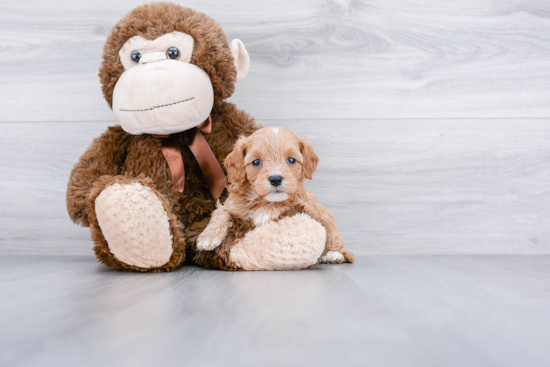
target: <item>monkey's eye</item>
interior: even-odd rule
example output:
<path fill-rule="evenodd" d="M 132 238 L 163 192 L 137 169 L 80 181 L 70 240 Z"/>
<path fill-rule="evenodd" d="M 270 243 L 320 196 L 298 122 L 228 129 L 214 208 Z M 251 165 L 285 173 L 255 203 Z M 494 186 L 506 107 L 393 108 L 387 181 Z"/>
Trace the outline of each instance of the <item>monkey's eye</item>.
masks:
<path fill-rule="evenodd" d="M 131 55 L 131 58 L 134 63 L 139 63 L 141 56 L 142 56 L 140 52 L 137 51 L 133 51 Z"/>
<path fill-rule="evenodd" d="M 287 162 L 290 164 L 295 164 L 296 162 L 296 160 L 294 158 L 290 157 L 287 159 Z"/>
<path fill-rule="evenodd" d="M 253 161 L 252 164 L 252 165 L 258 167 L 256 166 L 260 166 L 261 162 L 259 159 L 257 159 Z"/>
<path fill-rule="evenodd" d="M 166 53 L 168 58 L 172 59 L 174 60 L 179 59 L 180 55 L 179 51 L 176 47 L 172 47 L 168 49 Z"/>

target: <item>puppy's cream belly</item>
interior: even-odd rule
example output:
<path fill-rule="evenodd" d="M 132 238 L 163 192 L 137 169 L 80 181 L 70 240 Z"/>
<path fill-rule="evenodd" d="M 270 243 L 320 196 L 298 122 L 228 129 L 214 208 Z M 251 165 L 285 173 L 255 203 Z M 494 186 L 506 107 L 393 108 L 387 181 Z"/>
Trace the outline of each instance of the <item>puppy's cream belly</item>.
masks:
<path fill-rule="evenodd" d="M 160 201 L 150 188 L 137 183 L 127 184 L 122 185 L 117 183 L 106 188 L 96 199 L 95 204 L 96 213 L 99 225 L 106 240 L 110 251 L 116 259 L 124 263 L 142 268 L 159 267 L 169 262 L 172 252 L 172 238 L 167 215 Z"/>
<path fill-rule="evenodd" d="M 291 217 L 286 217 L 277 222 L 272 221 L 246 234 L 244 238 L 236 243 L 230 251 L 230 260 L 240 267 L 246 270 L 282 270 L 301 269 L 316 264 L 324 249 L 326 238 L 326 230 L 321 224 L 305 214 L 298 214 Z"/>

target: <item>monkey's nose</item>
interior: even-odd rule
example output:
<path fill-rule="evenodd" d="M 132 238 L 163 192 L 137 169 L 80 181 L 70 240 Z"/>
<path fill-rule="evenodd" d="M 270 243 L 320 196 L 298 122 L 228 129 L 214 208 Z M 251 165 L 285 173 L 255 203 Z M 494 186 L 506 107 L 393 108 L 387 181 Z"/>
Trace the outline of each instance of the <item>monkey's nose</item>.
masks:
<path fill-rule="evenodd" d="M 277 187 L 281 185 L 283 178 L 283 177 L 279 175 L 269 176 L 269 180 L 272 186 Z"/>
<path fill-rule="evenodd" d="M 148 63 L 167 59 L 166 53 L 164 52 L 150 52 L 152 53 L 147 53 L 142 55 L 139 61 L 140 64 Z"/>

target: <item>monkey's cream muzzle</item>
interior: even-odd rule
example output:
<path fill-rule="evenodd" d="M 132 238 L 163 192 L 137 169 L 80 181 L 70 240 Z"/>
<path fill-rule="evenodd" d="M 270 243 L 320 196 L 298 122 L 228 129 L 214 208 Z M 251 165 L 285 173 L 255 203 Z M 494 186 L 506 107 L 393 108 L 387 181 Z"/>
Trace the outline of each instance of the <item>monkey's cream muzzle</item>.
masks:
<path fill-rule="evenodd" d="M 165 52 L 153 52 L 142 55 L 139 64 L 125 71 L 118 80 L 113 93 L 113 112 L 124 130 L 131 134 L 170 134 L 185 131 L 197 126 L 208 118 L 213 107 L 214 97 L 212 84 L 207 74 L 200 68 L 193 64 L 167 59 Z"/>

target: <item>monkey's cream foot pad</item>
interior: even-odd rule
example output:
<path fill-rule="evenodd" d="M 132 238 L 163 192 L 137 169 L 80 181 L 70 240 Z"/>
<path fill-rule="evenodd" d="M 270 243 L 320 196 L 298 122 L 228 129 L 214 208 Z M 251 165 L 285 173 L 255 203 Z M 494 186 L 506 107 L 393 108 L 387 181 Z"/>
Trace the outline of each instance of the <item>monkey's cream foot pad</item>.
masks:
<path fill-rule="evenodd" d="M 127 184 L 120 184 L 116 183 L 106 188 L 96 199 L 95 206 L 98 223 L 108 244 L 110 252 L 121 262 L 142 268 L 160 267 L 168 262 L 172 254 L 172 237 L 169 225 L 168 217 L 160 201 L 150 188 L 137 183 Z"/>
<path fill-rule="evenodd" d="M 230 260 L 243 269 L 248 270 L 283 270 L 302 269 L 316 264 L 324 249 L 326 238 L 326 230 L 321 224 L 305 214 L 297 214 L 291 217 L 285 217 L 276 222 L 270 222 L 249 232 L 230 249 Z"/>

